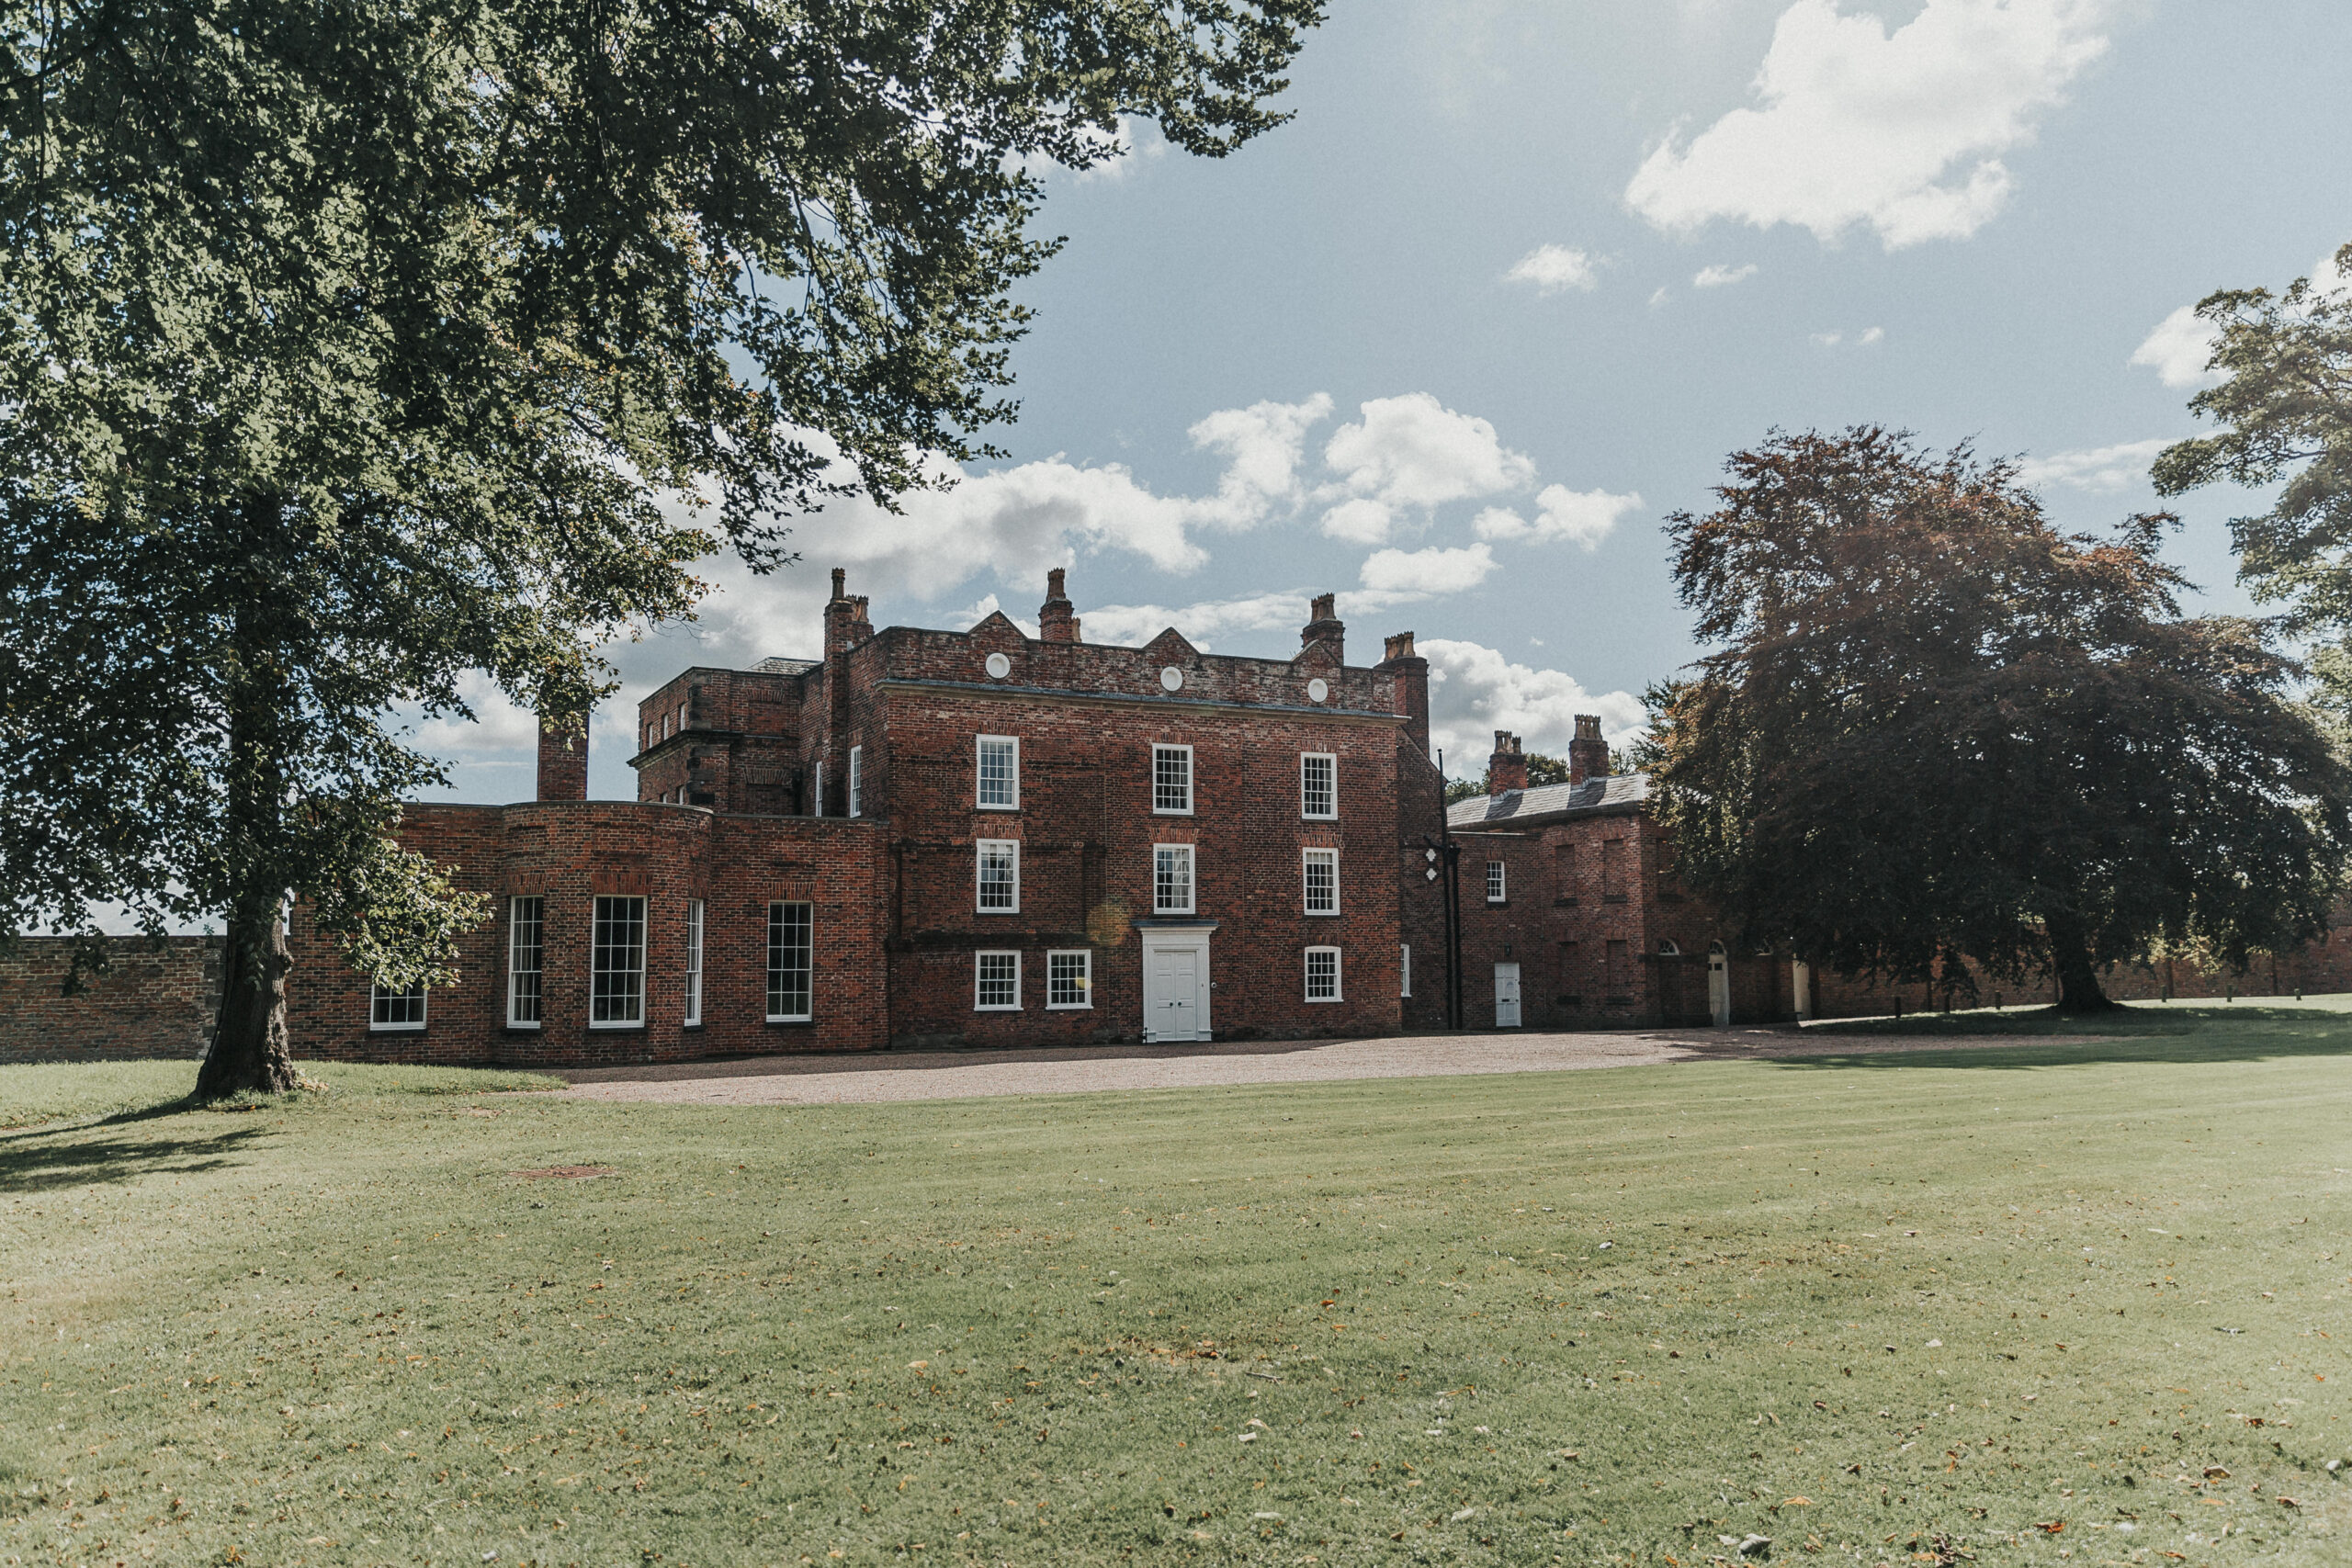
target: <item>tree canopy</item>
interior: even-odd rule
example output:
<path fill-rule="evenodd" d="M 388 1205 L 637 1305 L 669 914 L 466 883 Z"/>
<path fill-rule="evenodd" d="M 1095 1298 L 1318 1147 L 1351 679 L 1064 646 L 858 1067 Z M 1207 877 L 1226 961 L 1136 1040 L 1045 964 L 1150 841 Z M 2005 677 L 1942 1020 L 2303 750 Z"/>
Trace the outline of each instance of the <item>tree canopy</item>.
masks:
<path fill-rule="evenodd" d="M 2260 600 L 2284 604 L 2289 628 L 2321 644 L 2316 664 L 2343 703 L 2352 696 L 2352 665 L 2345 647 L 2352 637 L 2352 244 L 2334 256 L 2334 277 L 2298 278 L 2278 295 L 2261 288 L 2218 291 L 2199 302 L 2197 312 L 2216 330 L 2210 367 L 2224 378 L 2192 398 L 2190 408 L 2222 427 L 2217 434 L 2176 444 L 2159 454 L 2152 474 L 2160 494 L 2174 495 L 2220 480 L 2279 488 L 2269 510 L 2231 523 L 2243 579 Z"/>
<path fill-rule="evenodd" d="M 1837 972 L 1922 979 L 1974 966 L 2009 978 L 2054 967 L 2066 1009 L 2103 1007 L 2098 966 L 2143 955 L 2154 941 L 2194 942 L 2232 964 L 2324 931 L 2352 833 L 2352 776 L 2293 694 L 2299 671 L 2257 620 L 2179 615 L 2180 575 L 2158 553 L 2168 516 L 2132 517 L 2110 537 L 2060 534 L 2007 464 L 1925 450 L 1905 434 L 1871 427 L 1774 437 L 1731 457 L 1714 512 L 1670 517 L 1678 586 L 1710 651 L 1690 680 L 1658 692 L 1650 764 L 1686 883 L 1716 901 L 1748 941 L 1777 943 Z"/>
<path fill-rule="evenodd" d="M 788 561 L 786 516 L 856 487 L 884 501 L 924 481 L 927 461 L 988 454 L 982 433 L 1012 416 L 1007 355 L 1028 318 L 1011 292 L 1059 243 L 1030 234 L 1044 164 L 1084 167 L 1114 152 L 1126 116 L 1151 120 L 1180 149 L 1219 156 L 1279 120 L 1267 106 L 1321 0 L 359 0 L 0 4 L 0 931 L 96 930 L 94 908 L 117 905 L 144 930 L 219 918 L 230 949 L 220 1028 L 199 1092 L 288 1086 L 279 910 L 289 891 L 312 901 L 360 965 L 394 984 L 446 976 L 454 934 L 480 912 L 392 840 L 401 798 L 441 775 L 382 723 L 396 707 L 461 715 L 469 671 L 541 711 L 578 713 L 610 680 L 593 650 L 625 626 L 687 613 L 699 592 L 691 563 L 725 546 L 763 569 Z"/>

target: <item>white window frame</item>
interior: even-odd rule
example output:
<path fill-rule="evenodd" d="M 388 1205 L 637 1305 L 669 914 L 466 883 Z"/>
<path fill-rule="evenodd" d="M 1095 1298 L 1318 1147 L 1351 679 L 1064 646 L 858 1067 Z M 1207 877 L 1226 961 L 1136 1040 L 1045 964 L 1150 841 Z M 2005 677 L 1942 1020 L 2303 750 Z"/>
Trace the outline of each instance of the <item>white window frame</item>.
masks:
<path fill-rule="evenodd" d="M 1340 914 L 1339 850 L 1328 847 L 1308 847 L 1302 851 L 1302 908 L 1305 915 L 1320 918 L 1336 917 Z M 1328 866 L 1329 871 L 1328 907 L 1317 908 L 1314 869 L 1318 865 Z"/>
<path fill-rule="evenodd" d="M 674 732 L 673 725 L 673 716 L 666 714 L 662 717 L 661 738 L 665 739 L 671 737 Z"/>
<path fill-rule="evenodd" d="M 1021 841 L 1012 840 L 975 840 L 975 908 L 978 913 L 1018 915 L 1021 906 Z M 990 886 L 987 875 L 991 852 L 1004 852 L 1010 865 L 1010 903 L 993 904 L 987 902 Z"/>
<path fill-rule="evenodd" d="M 681 701 L 676 711 L 677 728 L 682 734 L 688 727 L 689 703 Z"/>
<path fill-rule="evenodd" d="M 693 899 L 688 902 L 685 939 L 684 991 L 681 1026 L 693 1027 L 701 1025 L 706 915 L 706 900 Z"/>
<path fill-rule="evenodd" d="M 847 817 L 854 818 L 862 816 L 862 746 L 852 746 L 848 754 L 847 794 Z"/>
<path fill-rule="evenodd" d="M 1343 1000 L 1341 950 L 1335 946 L 1312 946 L 1305 949 L 1303 973 L 1304 1001 L 1311 1004 L 1336 1003 Z M 1328 954 L 1330 964 L 1330 995 L 1319 996 L 1315 994 L 1316 981 L 1315 965 L 1316 958 Z"/>
<path fill-rule="evenodd" d="M 1490 861 L 1486 863 L 1486 902 L 1489 904 L 1502 904 L 1507 902 L 1507 862 Z"/>
<path fill-rule="evenodd" d="M 639 895 L 597 895 L 592 898 L 590 944 L 591 977 L 589 1029 L 595 1030 L 642 1030 L 645 1026 L 649 898 Z M 599 939 L 598 928 L 607 920 L 607 905 L 635 904 L 635 964 L 633 968 L 602 967 L 604 956 L 612 947 Z M 599 996 L 599 987 L 605 976 L 618 976 L 630 983 L 628 990 L 609 996 Z M 609 1008 L 616 1002 L 628 1002 L 634 1010 L 625 1016 L 608 1012 L 605 1018 L 597 1017 L 599 1008 Z"/>
<path fill-rule="evenodd" d="M 1197 794 L 1193 747 L 1189 744 L 1155 743 L 1153 747 L 1150 783 L 1153 815 L 1193 816 Z M 1160 768 L 1162 758 L 1179 756 L 1182 759 L 1183 773 L 1182 801 L 1182 806 L 1163 805 Z"/>
<path fill-rule="evenodd" d="M 765 1021 L 773 1023 L 813 1021 L 813 956 L 814 905 L 807 900 L 770 900 L 768 907 L 767 948 L 763 1008 Z M 797 968 L 778 962 L 793 953 L 784 939 L 788 936 L 786 910 L 804 910 L 798 923 L 803 941 L 797 952 L 803 962 Z M 801 977 L 800 1010 L 778 1010 L 779 998 L 789 1003 L 788 987 L 779 986 L 779 977 L 797 975 Z"/>
<path fill-rule="evenodd" d="M 1399 951 L 1400 975 L 1400 998 L 1410 998 L 1412 995 L 1411 986 L 1412 973 L 1411 949 L 1409 944 L 1400 944 Z"/>
<path fill-rule="evenodd" d="M 537 1031 L 542 1027 L 544 1015 L 545 903 L 544 896 L 517 896 L 509 897 L 508 969 L 506 1028 Z M 521 967 L 526 947 L 523 939 L 525 905 L 533 906 L 528 922 L 532 936 L 527 947 L 532 965 L 527 969 Z M 521 980 L 528 976 L 528 1018 L 523 1016 Z"/>
<path fill-rule="evenodd" d="M 426 1027 L 428 1000 L 426 987 L 419 985 L 396 993 L 379 983 L 371 983 L 369 1005 L 369 1029 L 371 1032 L 420 1032 Z M 416 1015 L 413 1020 L 383 1021 L 387 1001 L 402 1004 L 402 1012 L 406 1011 L 405 1002 L 413 998 Z"/>
<path fill-rule="evenodd" d="M 1198 872 L 1196 845 L 1184 844 L 1153 844 L 1152 849 L 1152 907 L 1155 915 L 1192 915 L 1198 911 Z M 1185 870 L 1183 877 L 1185 901 L 1181 907 L 1161 901 L 1164 889 L 1160 871 L 1162 856 L 1180 857 Z"/>
<path fill-rule="evenodd" d="M 1021 738 L 1010 736 L 980 735 L 976 737 L 975 763 L 975 809 L 987 810 L 1017 811 L 1021 808 Z M 1001 802 L 987 799 L 987 754 L 991 744 L 1009 748 L 1010 764 L 1007 780 L 1010 789 L 1010 798 Z"/>
<path fill-rule="evenodd" d="M 821 818 L 824 814 L 824 798 L 825 758 L 821 753 L 814 759 L 812 765 L 812 816 Z"/>
<path fill-rule="evenodd" d="M 1091 949 L 1074 950 L 1050 950 L 1047 953 L 1047 969 L 1046 1007 L 1047 1010 L 1077 1010 L 1092 1009 L 1091 964 Z M 1055 997 L 1057 984 L 1067 977 L 1060 970 L 1064 961 L 1075 959 L 1077 967 L 1076 977 L 1078 993 L 1084 999 L 1056 1001 Z"/>
<path fill-rule="evenodd" d="M 1334 753 L 1301 753 L 1300 758 L 1300 807 L 1302 818 L 1309 820 L 1338 820 L 1337 771 L 1338 756 Z M 1318 811 L 1312 808 L 1314 803 L 1309 784 L 1312 765 L 1317 761 L 1327 765 L 1326 784 L 1328 795 L 1328 810 Z"/>
<path fill-rule="evenodd" d="M 1022 1011 L 1022 953 L 1016 950 L 981 950 L 975 953 L 974 988 L 974 1011 Z M 1011 960 L 1011 978 L 1012 999 L 1010 1003 L 983 1001 L 984 987 L 991 982 L 987 969 L 989 960 Z M 994 976 L 996 983 L 1001 984 L 1003 976 Z"/>

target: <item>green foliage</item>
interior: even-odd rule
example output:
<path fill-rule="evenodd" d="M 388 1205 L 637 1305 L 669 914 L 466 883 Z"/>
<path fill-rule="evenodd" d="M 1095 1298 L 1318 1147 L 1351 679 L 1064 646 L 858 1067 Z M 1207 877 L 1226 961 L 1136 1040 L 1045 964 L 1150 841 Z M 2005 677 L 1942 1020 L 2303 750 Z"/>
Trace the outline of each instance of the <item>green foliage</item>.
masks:
<path fill-rule="evenodd" d="M 379 1095 L 327 1064 L 335 1092 L 257 1111 L 39 1131 L 0 1145 L 10 1211 L 0 1256 L 17 1298 L 0 1386 L 1 1552 L 38 1562 L 69 1533 L 85 1555 L 173 1563 L 332 1562 L 748 1562 L 1372 1563 L 1706 1562 L 1719 1535 L 1772 1537 L 1772 1562 L 1911 1562 L 1941 1534 L 1984 1563 L 2049 1568 L 2176 1551 L 2210 1568 L 2340 1564 L 2343 1346 L 2312 1334 L 2341 1308 L 2346 1192 L 2325 1180 L 2352 1105 L 2352 1019 L 2278 1009 L 2245 1020 L 2219 1009 L 2145 1009 L 2180 1033 L 2086 1046 L 2012 1041 L 1793 1062 L 885 1105 L 610 1104 L 539 1096 L 413 1098 L 407 1068 L 374 1068 Z M 614 1171 L 577 1182 L 512 1175 L 563 1164 Z"/>
<path fill-rule="evenodd" d="M 2352 634 L 2352 244 L 2334 258 L 2341 283 L 2328 288 L 2300 277 L 2278 296 L 2261 288 L 2218 291 L 2199 303 L 2198 311 L 2219 333 L 2209 365 L 2227 378 L 2192 398 L 2189 407 L 2222 428 L 2217 434 L 2177 443 L 2159 454 L 2152 471 L 2159 493 L 2172 495 L 2223 479 L 2248 487 L 2279 486 L 2269 511 L 2231 523 L 2243 581 L 2263 600 L 2286 604 L 2290 627 L 2339 644 Z M 2331 679 L 2339 707 L 2352 693 Z M 2321 675 L 2337 674 L 2341 652 Z"/>
<path fill-rule="evenodd" d="M 1713 651 L 1691 682 L 1653 693 L 1659 811 L 1679 842 L 1681 875 L 1747 931 L 1845 974 L 1876 971 L 1915 980 L 1962 956 L 2003 977 L 2054 964 L 2069 1007 L 2100 1003 L 2093 965 L 2140 956 L 2157 940 L 2195 943 L 2233 966 L 2325 930 L 2352 829 L 2352 774 L 2290 694 L 2298 671 L 2249 619 L 2178 615 L 2179 575 L 2158 558 L 2165 516 L 2132 518 L 2111 540 L 2056 533 L 2007 465 L 1923 452 L 1905 435 L 1861 429 L 1781 437 L 1733 457 L 1715 513 L 1670 518 L 1680 592 Z"/>
<path fill-rule="evenodd" d="M 474 910 L 385 856 L 399 801 L 443 774 L 385 728 L 388 714 L 466 715 L 472 671 L 530 706 L 575 713 L 612 682 L 593 649 L 624 628 L 689 614 L 700 592 L 692 564 L 729 547 L 763 570 L 789 561 L 786 516 L 858 489 L 885 501 L 989 448 L 978 434 L 1009 417 L 1007 353 L 1028 319 L 1011 293 L 1059 243 L 1029 235 L 1042 164 L 1083 167 L 1108 155 L 1124 115 L 1155 120 L 1176 146 L 1217 156 L 1278 120 L 1265 107 L 1321 0 L 976 0 L 878 6 L 782 0 L 426 0 L 412 6 L 243 0 L 62 7 L 0 2 L 0 931 L 89 926 L 94 905 L 119 904 L 145 931 L 226 913 L 233 991 L 274 983 L 267 932 L 287 888 L 318 900 L 361 960 L 410 975 L 440 972 Z"/>

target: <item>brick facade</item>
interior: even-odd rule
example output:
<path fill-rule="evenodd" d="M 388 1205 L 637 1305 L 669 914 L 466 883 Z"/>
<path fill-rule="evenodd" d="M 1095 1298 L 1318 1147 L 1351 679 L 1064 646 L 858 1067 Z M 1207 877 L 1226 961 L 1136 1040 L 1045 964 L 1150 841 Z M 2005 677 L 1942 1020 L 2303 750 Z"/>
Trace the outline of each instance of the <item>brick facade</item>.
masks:
<path fill-rule="evenodd" d="M 140 937 L 119 937 L 109 942 L 109 968 L 70 997 L 62 991 L 74 943 L 70 938 L 27 938 L 0 961 L 0 1062 L 200 1057 L 208 1047 L 218 1011 L 223 944 L 218 937 L 166 938 L 159 944 Z"/>
<path fill-rule="evenodd" d="M 560 1065 L 804 1050 L 1066 1044 L 1143 1040 L 1174 1016 L 1221 1040 L 1374 1034 L 1442 1020 L 1442 927 L 1437 892 L 1419 873 L 1421 840 L 1440 828 L 1442 782 L 1428 757 L 1427 667 L 1406 633 L 1389 639 L 1378 665 L 1350 665 L 1330 596 L 1316 601 L 1293 660 L 1204 654 L 1171 628 L 1139 649 L 1084 643 L 1057 570 L 1034 639 L 1000 614 L 962 633 L 893 626 L 878 631 L 836 572 L 820 660 L 770 660 L 751 670 L 689 669 L 639 705 L 638 802 L 547 799 L 508 807 L 414 806 L 401 836 L 498 904 L 499 916 L 466 940 L 458 984 L 426 997 L 423 1022 L 374 1023 L 369 991 L 298 912 L 289 1025 L 304 1054 L 367 1059 Z M 590 1027 L 590 940 L 598 895 L 645 898 L 643 1023 L 632 1029 Z M 775 899 L 813 904 L 814 1020 L 766 1022 L 767 907 Z M 514 898 L 540 900 L 542 1017 L 537 1029 L 509 1021 L 508 925 Z M 982 842 L 1017 846 L 1018 899 L 983 908 L 978 874 Z M 988 804 L 978 795 L 980 737 L 1017 743 L 1016 795 Z M 705 908 L 702 1022 L 684 1024 L 688 910 Z M 1191 908 L 1160 908 L 1156 879 L 1162 845 L 1190 849 Z M 1174 747 L 1187 761 L 1184 809 L 1156 809 L 1155 756 Z M 1148 976 L 1172 949 L 1191 969 L 1190 1000 L 1170 1014 Z M 568 786 L 574 751 L 543 741 L 543 776 Z M 1329 910 L 1309 908 L 1308 860 L 1336 883 Z M 1416 946 L 1416 996 L 1403 998 L 1406 946 Z M 1306 795 L 1306 756 L 1330 787 Z"/>

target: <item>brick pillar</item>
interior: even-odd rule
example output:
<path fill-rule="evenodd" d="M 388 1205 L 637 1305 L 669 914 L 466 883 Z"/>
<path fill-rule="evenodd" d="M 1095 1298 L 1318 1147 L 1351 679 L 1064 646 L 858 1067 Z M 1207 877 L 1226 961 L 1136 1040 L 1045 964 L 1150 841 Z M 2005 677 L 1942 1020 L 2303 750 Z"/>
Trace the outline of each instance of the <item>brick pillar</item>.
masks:
<path fill-rule="evenodd" d="M 1337 662 L 1344 663 L 1344 624 L 1335 615 L 1335 594 L 1326 593 L 1313 597 L 1311 602 L 1310 621 L 1302 629 L 1302 651 L 1320 641 L 1329 645 Z"/>
<path fill-rule="evenodd" d="M 1528 771 L 1520 739 L 1510 732 L 1498 730 L 1495 734 L 1495 749 L 1491 755 L 1488 773 L 1490 795 L 1498 796 L 1510 791 L 1523 790 L 1527 787 Z"/>
<path fill-rule="evenodd" d="M 1430 743 L 1428 661 L 1415 654 L 1415 633 L 1408 631 L 1385 637 L 1384 660 L 1376 668 L 1396 677 L 1396 712 L 1406 718 L 1405 731 L 1410 744 L 1427 756 Z"/>
<path fill-rule="evenodd" d="M 583 715 L 568 718 L 553 717 L 542 713 L 539 722 L 536 798 L 542 801 L 587 799 L 588 717 Z"/>
<path fill-rule="evenodd" d="M 1048 570 L 1047 596 L 1039 612 L 1040 640 L 1046 642 L 1075 643 L 1080 640 L 1080 623 L 1074 613 L 1074 607 L 1065 592 L 1065 569 L 1056 568 Z"/>
<path fill-rule="evenodd" d="M 1599 716 L 1578 715 L 1574 717 L 1575 729 L 1568 754 L 1571 783 L 1580 783 L 1590 777 L 1606 777 L 1610 772 L 1609 748 L 1600 732 Z"/>

